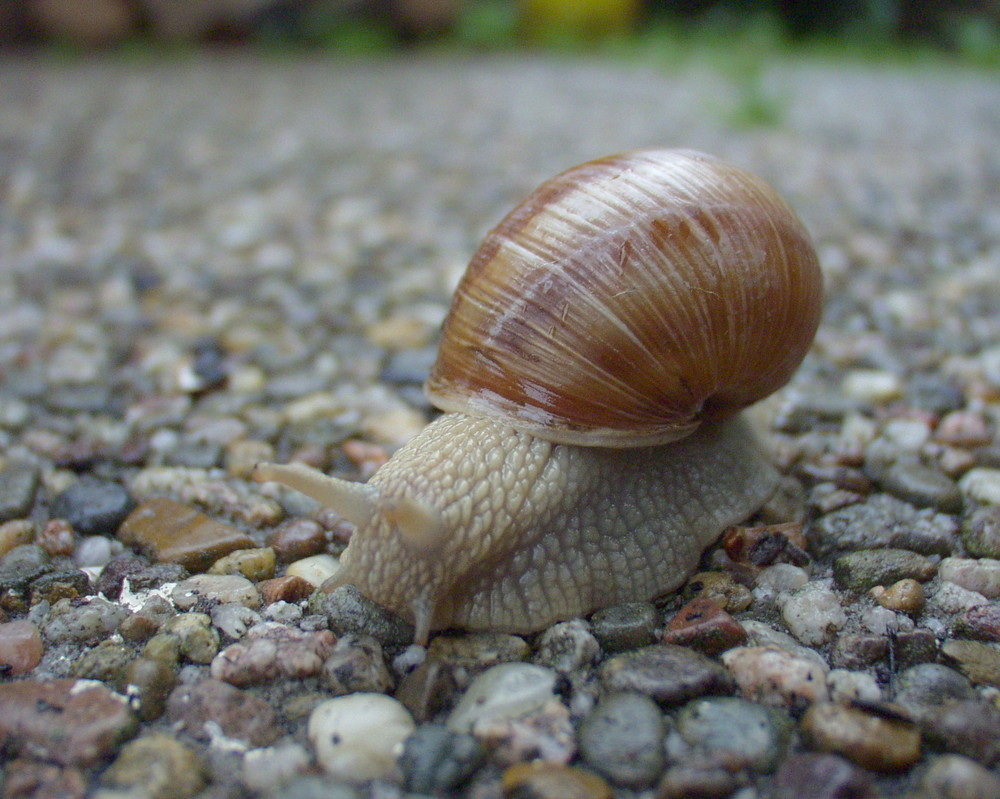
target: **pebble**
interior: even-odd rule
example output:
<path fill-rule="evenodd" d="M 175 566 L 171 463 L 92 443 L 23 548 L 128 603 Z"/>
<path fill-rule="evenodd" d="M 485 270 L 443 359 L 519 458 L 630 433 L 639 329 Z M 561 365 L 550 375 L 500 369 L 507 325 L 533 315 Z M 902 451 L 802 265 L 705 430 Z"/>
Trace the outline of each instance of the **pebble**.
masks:
<path fill-rule="evenodd" d="M 317 554 L 297 560 L 287 565 L 285 572 L 286 576 L 298 577 L 318 588 L 339 570 L 339 562 L 334 556 L 327 554 Z"/>
<path fill-rule="evenodd" d="M 58 679 L 47 681 L 22 681 L 0 684 L 0 749 L 9 754 L 24 751 L 32 756 L 67 766 L 90 767 L 112 756 L 120 744 L 134 735 L 137 728 L 137 720 L 124 698 L 112 692 L 98 682 Z"/>
<path fill-rule="evenodd" d="M 13 519 L 0 524 L 0 558 L 4 557 L 13 549 L 18 546 L 30 544 L 35 540 L 36 532 L 35 524 L 27 519 Z M 47 554 L 52 555 L 47 547 L 41 546 Z"/>
<path fill-rule="evenodd" d="M 54 568 L 48 555 L 42 548 L 34 544 L 26 544 L 14 548 L 0 560 L 0 607 L 7 610 L 27 610 L 27 590 L 31 583 Z"/>
<path fill-rule="evenodd" d="M 833 571 L 834 579 L 842 588 L 860 593 L 865 592 L 878 585 L 883 585 L 908 578 L 924 582 L 934 577 L 937 566 L 934 561 L 905 549 L 884 548 L 876 550 L 863 550 L 849 553 L 834 560 Z"/>
<path fill-rule="evenodd" d="M 426 724 L 418 727 L 405 741 L 399 764 L 406 790 L 419 794 L 436 795 L 456 789 L 481 765 L 486 754 L 479 742 L 471 735 L 452 731 L 442 724 Z"/>
<path fill-rule="evenodd" d="M 406 708 L 396 700 L 381 694 L 358 693 L 327 700 L 316 707 L 310 715 L 308 725 L 308 738 L 314 749 L 316 760 L 323 770 L 333 777 L 355 783 L 392 776 L 397 770 L 396 760 L 403 752 L 404 741 L 415 731 L 415 723 Z"/>
<path fill-rule="evenodd" d="M 963 499 L 961 491 L 957 483 L 939 470 L 909 459 L 905 459 L 896 462 L 881 475 L 879 482 L 885 491 L 900 499 L 922 508 L 934 508 L 947 513 L 957 513 L 961 511 Z"/>
<path fill-rule="evenodd" d="M 554 689 L 557 676 L 554 670 L 527 663 L 512 662 L 496 665 L 479 674 L 471 683 L 447 719 L 447 728 L 460 733 L 469 732 L 480 721 L 498 719 L 513 719 L 540 710 L 546 703 L 555 698 Z"/>
<path fill-rule="evenodd" d="M 827 675 L 827 684 L 831 701 L 847 704 L 854 701 L 877 703 L 883 701 L 882 692 L 874 676 L 866 671 L 855 671 L 838 668 L 830 671 Z"/>
<path fill-rule="evenodd" d="M 706 597 L 698 597 L 685 604 L 669 621 L 661 637 L 664 643 L 685 646 L 710 656 L 746 643 L 747 634 L 743 627 L 714 601 Z"/>
<path fill-rule="evenodd" d="M 284 601 L 277 601 L 267 605 L 264 611 L 264 618 L 270 621 L 274 621 L 289 625 L 294 624 L 302 620 L 304 614 L 302 609 L 299 605 Z"/>
<path fill-rule="evenodd" d="M 268 536 L 267 543 L 274 551 L 279 561 L 283 563 L 290 563 L 312 556 L 322 554 L 327 544 L 326 532 L 320 524 L 310 519 L 292 518 L 284 522 Z"/>
<path fill-rule="evenodd" d="M 779 601 L 783 620 L 791 633 L 802 643 L 812 646 L 828 643 L 847 623 L 847 615 L 837 594 L 821 582 L 813 582 L 788 595 L 783 602 Z"/>
<path fill-rule="evenodd" d="M 959 669 L 975 684 L 1000 688 L 1000 650 L 987 643 L 976 641 L 968 641 L 951 639 L 944 642 L 941 647 L 941 653 L 948 659 L 956 663 Z"/>
<path fill-rule="evenodd" d="M 752 603 L 754 598 L 749 589 L 745 586 L 735 581 L 732 575 L 724 572 L 699 572 L 692 577 L 684 587 L 684 596 L 689 599 L 702 598 L 713 601 L 724 610 L 729 613 L 734 613 L 747 609 Z"/>
<path fill-rule="evenodd" d="M 261 581 L 255 585 L 264 605 L 270 605 L 277 602 L 298 603 L 309 598 L 316 587 L 300 577 L 285 574 L 284 576 Z"/>
<path fill-rule="evenodd" d="M 1000 709 L 980 699 L 969 699 L 942 703 L 936 712 L 927 715 L 921 721 L 922 730 L 931 747 L 965 756 L 989 768 L 996 768 L 1000 763 L 1000 737 L 996 734 L 1000 726 Z"/>
<path fill-rule="evenodd" d="M 220 644 L 220 637 L 217 631 L 212 625 L 210 616 L 203 613 L 188 612 L 179 614 L 167 620 L 161 628 L 161 634 L 174 636 L 178 639 L 180 655 L 192 662 L 202 664 L 210 664 L 218 652 Z"/>
<path fill-rule="evenodd" d="M 893 611 L 905 613 L 911 616 L 918 616 L 923 610 L 926 603 L 925 592 L 920 582 L 911 578 L 905 578 L 894 583 L 888 587 L 877 586 L 872 589 L 870 593 L 881 606 Z"/>
<path fill-rule="evenodd" d="M 993 642 L 1000 642 L 1000 604 L 994 602 L 969 608 L 960 614 L 952 623 L 955 636 Z"/>
<path fill-rule="evenodd" d="M 989 601 L 981 594 L 963 588 L 954 583 L 941 581 L 929 598 L 929 604 L 932 610 L 948 614 L 956 614 L 974 607 L 984 605 Z"/>
<path fill-rule="evenodd" d="M 418 722 L 425 722 L 450 705 L 458 690 L 452 668 L 438 661 L 425 661 L 404 676 L 396 690 L 395 697 L 404 704 Z"/>
<path fill-rule="evenodd" d="M 102 786 L 120 791 L 127 796 L 145 796 L 160 799 L 187 799 L 200 792 L 207 782 L 207 774 L 196 754 L 189 748 L 166 733 L 153 733 L 127 743 L 101 777 Z M 99 791 L 95 799 L 104 799 Z"/>
<path fill-rule="evenodd" d="M 810 528 L 810 544 L 819 557 L 842 551 L 876 549 L 886 547 L 908 549 L 921 554 L 950 554 L 958 527 L 953 517 L 927 509 L 919 510 L 907 503 L 886 494 L 876 494 L 868 498 L 864 503 L 851 505 L 820 517 Z"/>
<path fill-rule="evenodd" d="M 277 740 L 282 733 L 274 710 L 268 702 L 248 692 L 216 679 L 204 679 L 192 685 L 184 684 L 178 686 L 170 693 L 166 707 L 167 717 L 170 723 L 200 741 L 209 741 L 213 736 L 212 725 L 228 738 L 241 740 L 249 747 L 267 746 Z"/>
<path fill-rule="evenodd" d="M 46 638 L 53 643 L 74 643 L 92 647 L 109 637 L 129 614 L 128 610 L 119 604 L 110 602 L 100 597 L 91 596 L 74 601 L 64 598 L 51 607 L 44 621 L 42 630 Z"/>
<path fill-rule="evenodd" d="M 725 799 L 739 796 L 738 789 L 747 782 L 747 776 L 742 772 L 731 769 L 728 764 L 710 756 L 689 755 L 667 769 L 657 788 L 657 799 L 689 799 L 694 796 L 703 799 Z"/>
<path fill-rule="evenodd" d="M 739 526 L 730 528 L 723 536 L 722 543 L 727 555 L 735 562 L 755 567 L 765 567 L 778 562 L 790 562 L 800 566 L 807 564 L 809 560 L 801 522 L 786 523 L 752 527 Z"/>
<path fill-rule="evenodd" d="M 83 568 L 104 567 L 115 555 L 120 554 L 121 543 L 101 535 L 93 535 L 80 538 L 72 554 L 73 563 L 77 566 Z M 118 544 L 119 552 L 115 552 L 115 544 Z"/>
<path fill-rule="evenodd" d="M 530 649 L 526 641 L 519 636 L 503 633 L 486 632 L 452 636 L 442 635 L 434 638 L 427 649 L 427 659 L 443 662 L 453 669 L 457 675 L 476 675 L 499 664 L 526 660 L 530 654 Z"/>
<path fill-rule="evenodd" d="M 1000 506 L 991 505 L 977 508 L 962 521 L 962 541 L 970 556 L 1000 559 Z"/>
<path fill-rule="evenodd" d="M 754 580 L 752 596 L 754 601 L 763 605 L 775 605 L 778 597 L 783 593 L 790 593 L 803 587 L 809 582 L 809 573 L 800 567 L 785 563 L 779 563 L 767 567 L 757 574 Z"/>
<path fill-rule="evenodd" d="M 796 711 L 828 699 L 826 677 L 827 669 L 811 657 L 770 646 L 737 647 L 722 654 L 722 661 L 736 683 L 743 697 L 770 707 L 783 707 Z"/>
<path fill-rule="evenodd" d="M 276 556 L 273 548 L 257 548 L 236 550 L 224 556 L 215 562 L 208 570 L 208 574 L 238 574 L 254 582 L 274 577 L 276 565 Z"/>
<path fill-rule="evenodd" d="M 75 767 L 65 767 L 28 758 L 9 759 L 5 765 L 5 799 L 83 799 L 87 795 L 88 781 L 83 770 Z"/>
<path fill-rule="evenodd" d="M 543 633 L 537 644 L 533 660 L 537 664 L 551 668 L 562 674 L 567 674 L 595 665 L 600 656 L 600 645 L 590 631 L 588 624 L 579 618 L 569 621 L 555 624 Z"/>
<path fill-rule="evenodd" d="M 209 607 L 217 603 L 238 603 L 255 610 L 261 606 L 260 596 L 252 582 L 240 575 L 219 575 L 197 574 L 176 584 L 170 594 L 171 599 L 178 609 L 185 611 L 198 607 Z"/>
<path fill-rule="evenodd" d="M 675 705 L 703 695 L 731 693 L 734 686 L 731 678 L 725 669 L 704 655 L 686 648 L 670 644 L 663 644 L 645 647 L 614 656 L 602 663 L 598 671 L 603 691 L 635 691 L 649 696 L 662 705 Z"/>
<path fill-rule="evenodd" d="M 490 759 L 500 767 L 536 759 L 551 763 L 568 764 L 577 752 L 577 737 L 569 710 L 559 699 L 551 698 L 538 708 L 516 716 L 495 715 L 478 719 L 474 722 L 471 732 L 490 753 Z"/>
<path fill-rule="evenodd" d="M 1000 776 L 972 760 L 963 756 L 950 754 L 933 758 L 921 778 L 921 787 L 926 796 L 942 799 L 995 799 L 1000 796 Z"/>
<path fill-rule="evenodd" d="M 176 676 L 173 670 L 163 662 L 140 657 L 131 661 L 125 671 L 123 680 L 126 693 L 134 710 L 142 721 L 152 721 L 161 717 L 165 711 L 167 699 L 176 684 Z"/>
<path fill-rule="evenodd" d="M 123 543 L 136 548 L 156 561 L 180 564 L 190 571 L 202 571 L 208 568 L 218 559 L 235 550 L 252 548 L 256 545 L 249 536 L 231 525 L 215 520 L 191 507 L 167 498 L 153 498 L 142 503 L 131 512 L 118 529 L 118 537 Z"/>
<path fill-rule="evenodd" d="M 23 619 L 0 624 L 0 674 L 17 677 L 30 673 L 39 663 L 44 653 L 44 646 L 38 628 L 30 621 Z"/>
<path fill-rule="evenodd" d="M 937 713 L 941 705 L 947 702 L 974 699 L 976 694 L 969 679 L 956 670 L 939 663 L 924 663 L 909 668 L 900 672 L 896 679 L 894 703 L 904 708 L 913 718 L 922 719 Z"/>
<path fill-rule="evenodd" d="M 377 640 L 368 636 L 348 633 L 339 639 L 326 659 L 320 673 L 320 681 L 334 696 L 357 692 L 370 693 L 389 693 L 394 686 L 394 679 L 385 662 L 382 649 Z"/>
<path fill-rule="evenodd" d="M 873 796 L 871 792 L 871 778 L 868 773 L 836 754 L 824 753 L 803 753 L 790 756 L 777 771 L 774 781 L 775 799 L 866 799 Z"/>
<path fill-rule="evenodd" d="M 695 700 L 683 707 L 677 718 L 677 727 L 685 741 L 696 748 L 724 758 L 727 763 L 744 765 L 758 772 L 769 773 L 775 770 L 788 747 L 794 726 L 790 716 L 783 710 L 758 704 L 737 697 L 720 697 Z"/>
<path fill-rule="evenodd" d="M 801 732 L 806 743 L 813 748 L 842 755 L 863 768 L 878 772 L 891 773 L 908 769 L 920 759 L 921 732 L 916 724 L 891 715 L 871 712 L 860 708 L 831 703 L 820 703 L 812 706 L 801 720 Z"/>
<path fill-rule="evenodd" d="M 52 503 L 51 512 L 54 517 L 62 518 L 69 522 L 78 535 L 84 536 L 97 535 L 113 535 L 135 506 L 135 501 L 126 489 L 117 483 L 85 476 L 57 496 Z"/>
<path fill-rule="evenodd" d="M 129 664 L 134 657 L 134 653 L 131 647 L 113 640 L 106 640 L 94 647 L 86 650 L 72 662 L 70 670 L 71 675 L 79 678 L 97 680 L 113 685 L 119 685 L 123 683 L 125 674 Z"/>
<path fill-rule="evenodd" d="M 272 747 L 263 747 L 250 750 L 244 755 L 241 782 L 253 791 L 270 796 L 288 796 L 288 786 L 298 776 L 310 772 L 311 758 L 307 749 L 297 742 L 286 741 Z M 317 795 L 317 799 L 337 799 L 336 787 L 328 785 L 327 792 Z"/>
<path fill-rule="evenodd" d="M 1000 505 L 1000 468 L 979 467 L 969 470 L 959 481 L 959 486 L 964 494 L 974 500 L 992 505 Z"/>
<path fill-rule="evenodd" d="M 646 646 L 654 643 L 654 635 L 657 622 L 657 613 L 654 604 L 646 602 L 637 602 L 611 606 L 595 612 L 590 619 L 591 632 L 605 652 L 613 653 Z"/>
<path fill-rule="evenodd" d="M 346 585 L 337 588 L 328 594 L 321 591 L 314 594 L 310 600 L 310 611 L 316 613 L 321 613 L 326 616 L 330 628 L 337 636 L 351 632 L 368 635 L 378 640 L 386 647 L 410 645 L 414 638 L 414 630 L 412 625 L 361 594 L 354 585 Z"/>
<path fill-rule="evenodd" d="M 988 599 L 995 599 L 1000 597 L 1000 560 L 982 558 L 976 559 L 949 557 L 942 560 L 938 569 L 938 574 L 943 581 L 954 583 L 967 590 L 976 592 L 984 596 Z"/>
<path fill-rule="evenodd" d="M 28 515 L 32 507 L 39 482 L 38 470 L 30 465 L 13 463 L 6 466 L 0 473 L 0 522 L 6 522 L 24 517 Z M 0 555 L 5 554 L 0 550 Z"/>
<path fill-rule="evenodd" d="M 666 762 L 663 742 L 667 727 L 663 713 L 655 702 L 644 694 L 626 691 L 606 694 L 582 722 L 579 731 L 579 751 L 584 763 L 614 784 L 637 789 L 652 786 L 662 773 Z"/>
<path fill-rule="evenodd" d="M 327 630 L 307 632 L 273 622 L 263 622 L 250 629 L 241 641 L 225 648 L 211 661 L 211 677 L 240 687 L 274 681 L 278 679 L 299 679 L 318 675 L 334 647 L 336 640 L 334 634 Z"/>
<path fill-rule="evenodd" d="M 883 404 L 899 398 L 902 391 L 902 381 L 899 376 L 891 372 L 881 370 L 855 369 L 846 373 L 841 381 L 841 390 L 845 396 L 862 402 L 874 404 Z"/>
<path fill-rule="evenodd" d="M 257 611 L 238 603 L 223 603 L 211 608 L 210 616 L 212 625 L 228 637 L 235 640 L 240 639 L 249 628 L 262 621 L 262 616 Z"/>
<path fill-rule="evenodd" d="M 534 799 L 612 799 L 613 794 L 610 786 L 598 776 L 582 768 L 536 761 L 514 764 L 503 772 L 501 783 L 504 797 L 511 799 L 522 796 Z"/>

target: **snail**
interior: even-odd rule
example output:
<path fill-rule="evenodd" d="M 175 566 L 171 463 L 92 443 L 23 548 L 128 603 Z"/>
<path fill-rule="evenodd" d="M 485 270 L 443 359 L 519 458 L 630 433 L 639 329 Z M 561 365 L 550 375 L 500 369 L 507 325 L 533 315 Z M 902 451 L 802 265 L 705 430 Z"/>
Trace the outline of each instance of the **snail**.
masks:
<path fill-rule="evenodd" d="M 322 586 L 327 591 L 346 584 L 415 624 L 415 639 L 425 644 L 431 631 L 454 627 L 527 633 L 608 605 L 655 598 L 675 589 L 693 572 L 703 551 L 727 527 L 752 515 L 772 496 L 779 478 L 739 411 L 784 386 L 804 358 L 820 321 L 822 281 L 818 260 L 803 225 L 788 205 L 761 179 L 711 156 L 685 150 L 638 150 L 585 163 L 544 183 L 487 235 L 456 289 L 424 392 L 443 413 L 401 448 L 363 484 L 334 478 L 302 465 L 258 464 L 253 479 L 283 482 L 331 507 L 356 526 L 337 573 Z"/>

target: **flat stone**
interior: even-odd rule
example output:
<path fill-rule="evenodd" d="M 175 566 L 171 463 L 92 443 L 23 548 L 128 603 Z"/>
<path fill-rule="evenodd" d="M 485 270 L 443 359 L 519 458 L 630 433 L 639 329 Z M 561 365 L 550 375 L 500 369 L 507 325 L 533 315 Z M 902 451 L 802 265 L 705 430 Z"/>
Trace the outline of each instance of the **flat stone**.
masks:
<path fill-rule="evenodd" d="M 896 462 L 881 475 L 880 482 L 884 490 L 900 499 L 919 507 L 937 509 L 946 513 L 957 513 L 961 511 L 963 500 L 962 493 L 957 483 L 938 470 L 908 459 Z"/>
<path fill-rule="evenodd" d="M 531 652 L 524 638 L 511 634 L 487 632 L 453 636 L 445 635 L 435 637 L 427 648 L 427 658 L 445 663 L 457 672 L 461 672 L 471 675 L 476 675 L 499 664 L 526 660 Z"/>
<path fill-rule="evenodd" d="M 504 771 L 502 778 L 502 787 L 505 797 L 527 796 L 536 799 L 610 799 L 613 795 L 611 787 L 600 777 L 587 770 L 577 767 L 541 762 L 527 762 L 513 765 Z"/>
<path fill-rule="evenodd" d="M 727 694 L 732 692 L 735 684 L 724 668 L 704 655 L 686 648 L 670 644 L 650 646 L 615 656 L 605 661 L 598 670 L 602 688 L 606 691 L 636 691 L 649 696 L 662 705 L 674 705 L 708 694 Z"/>
<path fill-rule="evenodd" d="M 413 626 L 398 616 L 383 608 L 360 593 L 354 585 L 344 585 L 327 594 L 321 591 L 314 594 L 310 600 L 310 610 L 314 613 L 321 613 L 328 618 L 329 627 L 337 636 L 350 632 L 370 635 L 380 641 L 383 646 L 404 646 L 412 643 L 414 636 Z"/>
<path fill-rule="evenodd" d="M 662 642 L 691 648 L 707 655 L 714 655 L 736 646 L 743 645 L 747 639 L 747 634 L 744 628 L 714 601 L 704 597 L 698 597 L 685 604 L 668 623 L 662 635 Z"/>
<path fill-rule="evenodd" d="M 224 555 L 239 549 L 253 548 L 255 544 L 251 538 L 233 526 L 213 519 L 193 508 L 166 498 L 155 498 L 144 502 L 132 511 L 118 529 L 118 537 L 125 544 L 133 546 L 154 560 L 179 564 L 191 571 L 203 571 Z"/>
<path fill-rule="evenodd" d="M 78 569 L 61 569 L 52 571 L 39 577 L 30 585 L 29 596 L 30 604 L 35 605 L 43 601 L 53 604 L 62 599 L 75 599 L 83 596 L 87 596 L 93 593 L 89 576 L 84 572 Z"/>
<path fill-rule="evenodd" d="M 309 717 L 308 735 L 320 767 L 332 777 L 354 783 L 390 776 L 397 770 L 396 761 L 403 747 L 403 742 L 414 732 L 415 724 L 405 707 L 396 700 L 381 694 L 358 693 L 328 700 L 317 706 Z"/>
<path fill-rule="evenodd" d="M 168 799 L 187 799 L 198 793 L 206 784 L 207 774 L 198 757 L 191 749 L 166 733 L 153 733 L 129 742 L 122 749 L 114 761 L 101 777 L 101 784 L 107 788 L 138 795 Z"/>
<path fill-rule="evenodd" d="M 744 697 L 767 706 L 799 710 L 827 699 L 826 668 L 820 665 L 811 657 L 771 646 L 739 647 L 723 653 L 722 660 Z"/>
<path fill-rule="evenodd" d="M 70 675 L 80 678 L 96 680 L 113 685 L 118 685 L 122 684 L 128 665 L 135 656 L 132 648 L 113 639 L 103 641 L 95 647 L 87 649 L 78 658 L 74 660 L 70 669 Z"/>
<path fill-rule="evenodd" d="M 942 580 L 954 583 L 967 590 L 976 592 L 989 599 L 995 599 L 1000 597 L 1000 560 L 984 558 L 965 558 L 949 557 L 942 560 L 938 569 L 938 574 Z"/>
<path fill-rule="evenodd" d="M 137 720 L 124 698 L 114 694 L 99 683 L 69 679 L 59 679 L 48 681 L 22 681 L 0 685 L 0 748 L 7 752 L 28 752 L 32 755 L 67 766 L 87 767 L 97 764 L 114 753 L 121 743 L 136 733 Z"/>
<path fill-rule="evenodd" d="M 541 708 L 554 697 L 554 688 L 557 676 L 554 670 L 531 664 L 517 662 L 498 664 L 478 675 L 463 695 L 447 720 L 448 728 L 456 732 L 468 732 L 482 719 L 511 719 L 526 715 Z"/>
<path fill-rule="evenodd" d="M 986 685 L 1000 688 L 1000 651 L 986 643 L 975 641 L 965 641 L 952 639 L 947 641 L 942 645 L 941 652 L 947 658 L 955 662 L 960 670 L 976 685 Z"/>
<path fill-rule="evenodd" d="M 579 731 L 580 756 L 587 765 L 613 783 L 632 788 L 640 788 L 652 786 L 663 771 L 666 762 L 663 741 L 667 728 L 663 713 L 653 700 L 642 694 L 631 692 L 619 692 L 606 695 L 581 723 Z"/>
<path fill-rule="evenodd" d="M 717 697 L 695 700 L 683 707 L 677 719 L 678 729 L 684 740 L 697 748 L 726 758 L 726 762 L 742 764 L 757 772 L 768 773 L 774 771 L 787 749 L 794 725 L 790 716 L 782 710 L 765 706 L 735 697 Z"/>
<path fill-rule="evenodd" d="M 33 504 L 39 481 L 38 471 L 35 467 L 24 464 L 10 464 L 0 472 L 0 523 L 28 516 Z"/>
<path fill-rule="evenodd" d="M 260 608 L 261 602 L 260 596 L 252 582 L 239 575 L 220 575 L 198 574 L 176 584 L 171 593 L 171 599 L 178 609 L 185 611 L 200 607 L 209 607 L 215 604 L 238 603 L 252 609 Z"/>
<path fill-rule="evenodd" d="M 81 536 L 100 535 L 113 535 L 135 506 L 135 501 L 126 489 L 120 484 L 85 476 L 56 497 L 52 504 L 51 512 L 54 517 L 63 518 L 70 523 L 77 534 Z"/>
<path fill-rule="evenodd" d="M 935 563 L 929 559 L 908 550 L 900 549 L 887 548 L 875 550 L 864 550 L 843 555 L 834 562 L 833 572 L 836 582 L 843 588 L 859 592 L 865 592 L 877 585 L 885 585 L 907 578 L 913 579 L 923 582 L 933 578 L 937 567 Z"/>
<path fill-rule="evenodd" d="M 807 711 L 801 722 L 801 732 L 807 744 L 817 749 L 842 755 L 858 765 L 877 772 L 892 773 L 904 770 L 915 764 L 920 758 L 920 731 L 916 724 L 894 717 L 834 703 L 821 703 L 813 706 Z"/>
<path fill-rule="evenodd" d="M 605 652 L 618 652 L 646 646 L 654 643 L 654 634 L 657 623 L 657 613 L 654 604 L 646 602 L 636 602 L 613 606 L 596 611 L 590 619 L 591 631 Z"/>
<path fill-rule="evenodd" d="M 7 676 L 22 676 L 31 672 L 39 663 L 44 653 L 44 646 L 38 629 L 30 620 L 18 620 L 0 624 L 0 672 Z"/>
<path fill-rule="evenodd" d="M 274 709 L 264 700 L 250 693 L 215 679 L 206 679 L 192 685 L 181 685 L 174 689 L 167 700 L 166 710 L 169 721 L 198 740 L 207 741 L 213 736 L 209 724 L 215 724 L 226 737 L 242 740 L 252 747 L 266 746 L 278 739 L 282 733 Z"/>
<path fill-rule="evenodd" d="M 805 753 L 793 755 L 783 762 L 775 776 L 774 783 L 775 799 L 864 799 L 871 796 L 871 778 L 867 772 L 857 767 L 845 758 L 829 753 Z"/>

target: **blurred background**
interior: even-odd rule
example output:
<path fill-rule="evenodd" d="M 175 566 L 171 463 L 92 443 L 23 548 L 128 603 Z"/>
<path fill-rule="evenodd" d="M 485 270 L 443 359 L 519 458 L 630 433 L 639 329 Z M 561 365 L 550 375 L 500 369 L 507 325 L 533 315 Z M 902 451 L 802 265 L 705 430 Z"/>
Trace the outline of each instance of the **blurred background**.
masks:
<path fill-rule="evenodd" d="M 644 50 L 671 55 L 697 44 L 727 42 L 735 31 L 771 48 L 845 47 L 871 57 L 905 53 L 942 53 L 975 63 L 1000 64 L 1000 0 L 681 0 L 0 0 L 0 46 L 7 48 L 65 47 L 69 48 L 218 45 L 320 48 L 355 54 L 374 54 L 415 47 L 490 49 L 544 48 Z"/>

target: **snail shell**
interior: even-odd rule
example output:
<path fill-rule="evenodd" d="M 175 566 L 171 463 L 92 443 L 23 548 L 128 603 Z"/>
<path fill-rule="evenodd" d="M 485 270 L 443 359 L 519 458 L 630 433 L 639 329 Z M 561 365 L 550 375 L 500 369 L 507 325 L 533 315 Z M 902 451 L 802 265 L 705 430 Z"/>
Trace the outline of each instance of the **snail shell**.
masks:
<path fill-rule="evenodd" d="M 486 236 L 456 291 L 445 325 L 438 357 L 425 387 L 431 401 L 444 410 L 501 418 L 514 428 L 560 443 L 622 447 L 664 443 L 685 436 L 702 421 L 725 418 L 785 385 L 809 348 L 820 319 L 822 287 L 820 267 L 806 231 L 792 209 L 762 179 L 713 157 L 684 150 L 645 150 L 608 157 L 575 167 L 545 183 Z"/>

